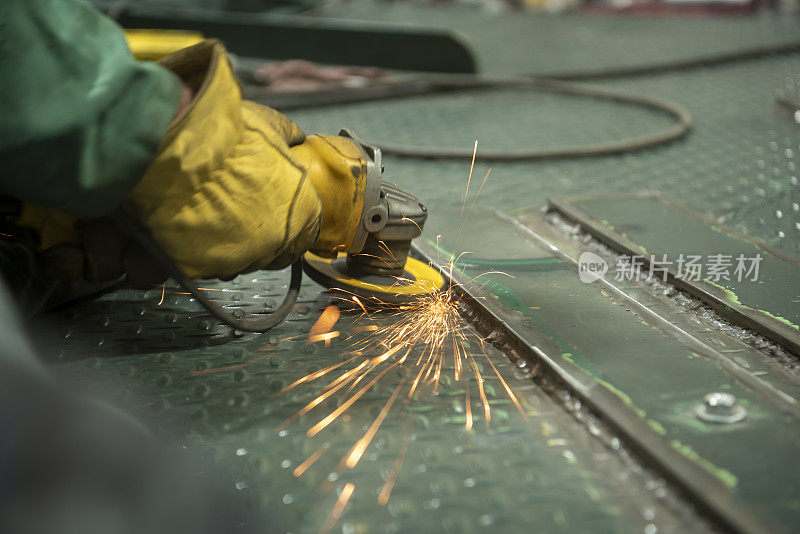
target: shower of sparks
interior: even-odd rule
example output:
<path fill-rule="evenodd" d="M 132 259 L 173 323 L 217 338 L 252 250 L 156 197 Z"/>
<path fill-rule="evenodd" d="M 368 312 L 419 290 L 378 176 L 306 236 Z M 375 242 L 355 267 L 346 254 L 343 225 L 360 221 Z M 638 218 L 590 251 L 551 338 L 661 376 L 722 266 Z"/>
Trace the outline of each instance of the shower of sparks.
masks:
<path fill-rule="evenodd" d="M 471 252 L 463 252 L 457 257 L 450 257 L 443 269 L 450 283 L 442 290 L 429 293 L 403 304 L 383 302 L 376 297 L 363 298 L 336 287 L 331 290 L 350 312 L 343 317 L 353 318 L 348 334 L 342 335 L 336 324 L 342 317 L 338 307 L 328 306 L 311 328 L 306 339 L 307 343 L 324 342 L 327 347 L 335 337 L 346 359 L 322 369 L 316 370 L 286 386 L 281 393 L 301 387 L 317 387 L 304 406 L 275 429 L 281 431 L 298 422 L 305 426 L 307 438 L 314 438 L 339 422 L 349 421 L 348 411 L 368 392 L 380 383 L 391 384 L 391 393 L 364 432 L 339 461 L 334 470 L 320 484 L 320 491 L 328 491 L 346 470 L 356 468 L 393 409 L 402 420 L 405 438 L 388 477 L 378 495 L 378 504 L 387 505 L 410 446 L 409 417 L 404 417 L 413 401 L 422 394 L 437 395 L 442 387 L 450 387 L 455 383 L 462 384 L 464 399 L 465 431 L 474 432 L 475 418 L 483 419 L 486 432 L 491 431 L 492 409 L 484 386 L 487 378 L 498 379 L 506 395 L 525 419 L 527 413 L 488 355 L 485 340 L 467 325 L 459 314 L 453 273 L 462 256 Z M 476 141 L 461 210 L 468 219 L 490 174 L 489 169 L 473 199 L 468 194 L 477 151 Z M 342 491 L 322 530 L 331 530 L 355 488 L 350 483 Z M 308 473 L 330 446 L 327 442 L 297 466 L 294 473 L 298 478 Z M 337 396 L 335 409 L 323 410 L 333 396 Z M 491 270 L 470 280 L 467 284 L 489 274 L 509 275 Z M 398 277 L 398 285 L 409 282 Z"/>
<path fill-rule="evenodd" d="M 310 401 L 276 429 L 283 430 L 325 405 L 327 400 L 338 394 L 340 398 L 335 409 L 315 417 L 305 434 L 312 439 L 344 417 L 363 396 L 382 381 L 393 384 L 391 394 L 364 433 L 338 463 L 337 476 L 346 470 L 356 468 L 393 408 L 399 406 L 401 416 L 405 414 L 412 401 L 424 391 L 433 395 L 437 394 L 445 374 L 452 377 L 452 383 L 462 383 L 465 393 L 465 430 L 473 431 L 473 399 L 481 404 L 476 416 L 483 418 L 487 432 L 491 429 L 492 410 L 484 386 L 487 371 L 499 380 L 506 394 L 524 418 L 526 412 L 486 352 L 484 339 L 467 325 L 458 312 L 454 285 L 449 285 L 444 290 L 426 295 L 404 304 L 379 303 L 375 296 L 364 300 L 339 289 L 340 299 L 349 303 L 350 309 L 359 311 L 348 336 L 343 339 L 345 360 L 304 376 L 284 388 L 281 393 L 312 384 L 319 384 Z M 334 330 L 341 314 L 336 306 L 328 306 L 310 330 L 306 342 L 329 342 L 328 334 L 339 336 L 339 330 Z M 399 473 L 409 443 L 405 443 L 392 472 L 378 497 L 379 504 L 386 504 Z M 295 470 L 295 476 L 302 476 L 328 448 L 317 450 Z M 377 304 L 383 304 L 379 325 L 369 310 Z M 470 396 L 472 381 L 477 385 L 477 397 Z M 447 266 L 452 280 L 453 263 Z M 332 486 L 323 484 L 324 489 Z"/>
<path fill-rule="evenodd" d="M 376 297 L 360 297 L 341 289 L 332 288 L 333 294 L 342 301 L 339 306 L 331 305 L 324 310 L 307 334 L 286 339 L 304 339 L 306 343 L 322 343 L 328 348 L 335 340 L 343 360 L 303 376 L 283 388 L 278 395 L 300 388 L 315 388 L 303 406 L 275 429 L 280 432 L 295 424 L 302 425 L 308 438 L 315 439 L 336 424 L 350 421 L 349 410 L 377 385 L 389 385 L 391 393 L 370 424 L 364 426 L 362 435 L 339 460 L 332 472 L 330 463 L 319 460 L 332 450 L 332 441 L 325 441 L 293 470 L 294 477 L 309 476 L 315 470 L 325 473 L 319 491 L 330 491 L 344 472 L 357 467 L 390 415 L 403 421 L 403 443 L 377 498 L 378 505 L 386 505 L 401 474 L 402 467 L 413 438 L 408 410 L 414 400 L 423 395 L 438 395 L 440 389 L 460 384 L 464 397 L 464 431 L 478 432 L 475 422 L 483 419 L 485 431 L 491 431 L 492 409 L 485 387 L 486 379 L 499 380 L 505 394 L 523 417 L 527 419 L 527 413 L 486 352 L 486 341 L 460 317 L 456 295 L 459 285 L 452 281 L 461 257 L 472 252 L 463 252 L 445 262 L 437 258 L 449 282 L 443 290 L 432 292 L 402 304 L 383 302 Z M 468 197 L 477 151 L 476 140 L 461 209 L 463 220 L 453 248 L 457 247 L 461 233 L 489 177 L 490 168 L 473 198 Z M 343 514 L 356 487 L 348 482 L 341 491 L 320 532 L 330 533 Z M 270 354 L 258 356 L 246 362 L 193 372 L 193 376 L 232 370 L 264 360 Z M 220 295 L 251 292 L 225 289 L 199 288 Z M 162 287 L 161 303 L 165 294 L 182 294 L 175 285 Z M 467 281 L 464 286 L 490 274 L 510 275 L 496 271 L 489 271 Z M 270 351 L 285 339 L 281 339 L 258 349 Z M 436 235 L 437 256 L 442 249 L 438 246 L 442 236 Z M 353 321 L 345 328 L 336 328 L 340 322 Z M 410 281 L 398 277 L 397 283 L 402 286 Z"/>

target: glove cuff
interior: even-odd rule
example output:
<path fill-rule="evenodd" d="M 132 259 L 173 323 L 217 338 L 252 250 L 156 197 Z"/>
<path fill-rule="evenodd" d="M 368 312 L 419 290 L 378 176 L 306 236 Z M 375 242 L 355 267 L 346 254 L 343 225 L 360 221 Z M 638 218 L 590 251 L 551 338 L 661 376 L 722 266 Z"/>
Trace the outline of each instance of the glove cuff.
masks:
<path fill-rule="evenodd" d="M 225 48 L 219 40 L 209 39 L 163 58 L 159 63 L 173 72 L 195 92 L 195 98 L 173 120 L 162 143 L 162 150 L 171 144 L 177 143 L 182 147 L 194 147 L 200 151 L 207 151 L 209 146 L 221 148 L 203 158 L 194 158 L 202 161 L 210 167 L 219 166 L 230 148 L 240 139 L 243 126 L 241 110 L 242 98 L 241 89 L 233 74 Z M 204 124 L 208 117 L 214 117 L 213 124 Z M 187 159 L 185 152 L 182 159 Z"/>
<path fill-rule="evenodd" d="M 241 272 L 263 268 L 275 261 L 282 263 L 310 245 L 319 228 L 320 200 L 310 183 L 306 184 L 305 170 L 290 157 L 290 147 L 305 140 L 303 132 L 283 115 L 274 110 L 241 99 L 241 93 L 222 45 L 218 40 L 208 40 L 164 58 L 161 63 L 181 77 L 184 83 L 196 89 L 194 101 L 175 118 L 156 158 L 132 194 L 126 208 L 152 232 L 154 238 L 189 277 L 228 277 Z"/>

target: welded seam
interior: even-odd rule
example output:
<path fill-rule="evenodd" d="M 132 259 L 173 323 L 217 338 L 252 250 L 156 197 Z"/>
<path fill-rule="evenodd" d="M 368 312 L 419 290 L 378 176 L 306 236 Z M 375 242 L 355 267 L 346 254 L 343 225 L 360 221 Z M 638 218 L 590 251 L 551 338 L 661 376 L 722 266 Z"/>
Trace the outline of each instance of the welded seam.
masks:
<path fill-rule="evenodd" d="M 773 406 L 794 417 L 800 418 L 800 404 L 795 398 L 762 379 L 754 375 L 741 365 L 724 355 L 652 310 L 604 278 L 598 278 L 600 282 L 617 297 L 633 308 L 642 315 L 647 317 L 657 328 L 698 353 L 716 360 L 725 371 L 741 383 L 759 394 Z M 577 270 L 578 262 L 531 229 L 513 218 L 495 209 L 495 216 L 514 227 L 518 232 L 544 246 L 563 261 Z"/>

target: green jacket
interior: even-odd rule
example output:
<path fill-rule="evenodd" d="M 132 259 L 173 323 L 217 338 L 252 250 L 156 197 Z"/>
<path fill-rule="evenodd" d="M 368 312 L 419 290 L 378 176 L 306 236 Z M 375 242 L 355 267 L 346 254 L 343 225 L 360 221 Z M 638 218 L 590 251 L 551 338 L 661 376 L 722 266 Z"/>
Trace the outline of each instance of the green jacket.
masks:
<path fill-rule="evenodd" d="M 0 0 L 0 190 L 0 194 L 83 216 L 95 216 L 107 213 L 120 204 L 140 179 L 156 152 L 180 99 L 181 83 L 171 72 L 153 63 L 136 61 L 129 51 L 120 28 L 83 0 Z"/>

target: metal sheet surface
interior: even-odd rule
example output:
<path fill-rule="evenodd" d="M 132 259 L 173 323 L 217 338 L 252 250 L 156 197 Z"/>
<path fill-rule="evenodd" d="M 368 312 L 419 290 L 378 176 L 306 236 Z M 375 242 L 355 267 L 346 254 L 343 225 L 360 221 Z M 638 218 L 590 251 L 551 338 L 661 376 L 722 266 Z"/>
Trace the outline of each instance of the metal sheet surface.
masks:
<path fill-rule="evenodd" d="M 203 469 L 220 468 L 232 490 L 270 518 L 280 531 L 319 532 L 345 485 L 353 483 L 355 490 L 334 532 L 464 532 L 579 531 L 638 532 L 654 528 L 663 533 L 706 529 L 687 504 L 669 499 L 661 481 L 627 459 L 623 451 L 608 447 L 496 349 L 487 344 L 485 357 L 476 342 L 473 346 L 492 416 L 487 429 L 477 382 L 471 374 L 456 382 L 448 364 L 436 396 L 429 387 L 418 392 L 405 413 L 391 411 L 355 469 L 341 469 L 340 462 L 357 440 L 362 437 L 403 378 L 404 370 L 384 376 L 333 426 L 311 439 L 305 434 L 309 427 L 350 397 L 342 390 L 287 428 L 278 427 L 314 398 L 315 387 L 301 387 L 281 394 L 281 390 L 303 376 L 347 359 L 352 342 L 365 334 L 358 326 L 390 324 L 392 317 L 379 314 L 368 320 L 345 314 L 336 327 L 342 334 L 329 345 L 305 343 L 308 331 L 330 301 L 318 285 L 306 281 L 296 309 L 285 322 L 266 335 L 237 334 L 202 312 L 190 298 L 174 288 L 154 288 L 147 292 L 121 291 L 39 318 L 35 332 L 45 354 L 53 354 L 53 368 L 61 380 L 92 396 L 106 398 L 141 417 L 176 449 L 204 457 Z M 203 285 L 224 305 L 251 311 L 275 306 L 286 286 L 288 273 L 246 275 L 227 283 L 211 282 Z M 379 505 L 376 499 L 402 452 L 404 460 L 388 505 Z M 500 376 L 523 405 L 527 418 L 523 417 L 510 401 Z M 474 419 L 473 430 L 465 430 L 467 390 Z M 321 450 L 321 456 L 299 477 L 292 473 Z M 489 359 L 499 372 L 494 375 Z"/>
<path fill-rule="evenodd" d="M 712 281 L 735 295 L 736 302 L 748 307 L 763 311 L 767 315 L 796 328 L 800 318 L 800 261 L 773 253 L 766 247 L 719 227 L 657 194 L 631 194 L 614 196 L 600 196 L 592 198 L 576 198 L 568 200 L 602 225 L 624 236 L 640 247 L 631 253 L 661 257 L 666 254 L 667 260 L 677 267 L 679 259 L 694 255 L 704 260 L 699 264 L 707 270 L 696 274 L 700 279 Z M 751 260 L 758 255 L 758 270 L 753 270 L 751 261 L 745 260 L 743 271 L 736 273 L 738 256 Z M 709 272 L 709 257 L 722 255 L 722 262 L 716 272 Z"/>
<path fill-rule="evenodd" d="M 470 255 L 462 256 L 461 269 L 466 279 L 480 278 L 480 285 L 490 296 L 487 307 L 497 306 L 517 316 L 518 331 L 533 344 L 546 341 L 558 352 L 555 356 L 565 365 L 578 367 L 595 382 L 615 394 L 630 407 L 630 417 L 640 417 L 673 448 L 714 476 L 727 491 L 733 507 L 751 510 L 774 529 L 791 532 L 800 520 L 794 505 L 800 492 L 793 458 L 800 441 L 800 429 L 795 415 L 790 415 L 740 378 L 725 371 L 719 360 L 691 348 L 632 307 L 632 303 L 578 278 L 575 267 L 554 255 L 551 250 L 519 233 L 508 219 L 499 218 L 490 210 L 475 211 L 461 232 L 458 212 L 432 214 L 433 226 L 443 233 L 441 238 L 427 237 L 428 246 L 438 247 L 443 257 L 458 257 L 461 251 L 479 249 L 481 244 L 489 242 L 529 252 L 527 261 L 504 262 L 502 251 L 490 248 L 479 262 L 471 262 Z M 698 419 L 695 411 L 707 392 L 722 391 L 734 394 L 749 412 L 745 421 L 727 425 L 711 424 Z M 546 269 L 539 268 L 547 257 L 558 262 Z M 501 252 L 495 265 L 492 253 Z"/>
<path fill-rule="evenodd" d="M 732 322 L 754 330 L 795 353 L 800 353 L 800 303 L 800 261 L 762 242 L 750 238 L 701 215 L 657 192 L 636 192 L 628 194 L 605 195 L 550 200 L 549 209 L 580 225 L 602 242 L 620 253 L 613 272 L 608 275 L 617 279 L 653 276 L 669 282 L 708 304 Z"/>

